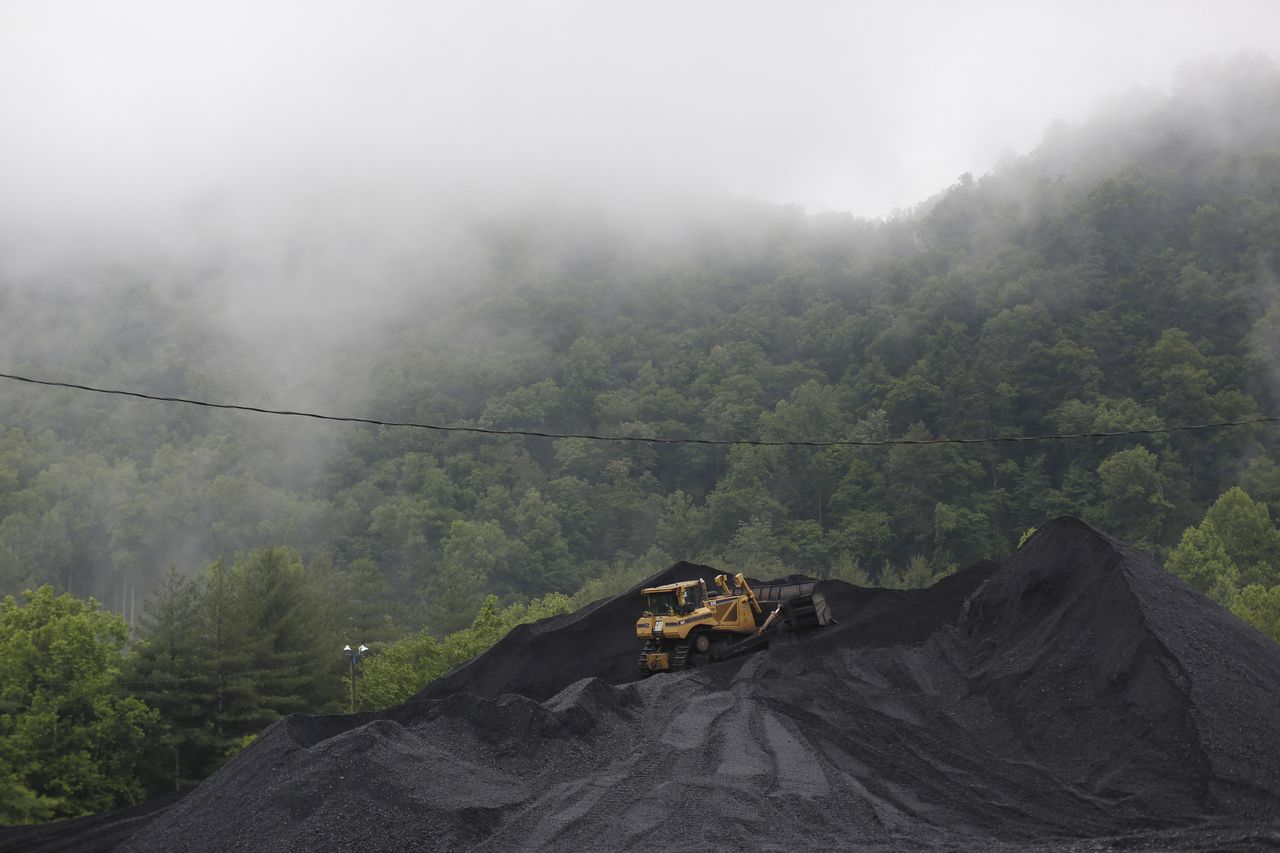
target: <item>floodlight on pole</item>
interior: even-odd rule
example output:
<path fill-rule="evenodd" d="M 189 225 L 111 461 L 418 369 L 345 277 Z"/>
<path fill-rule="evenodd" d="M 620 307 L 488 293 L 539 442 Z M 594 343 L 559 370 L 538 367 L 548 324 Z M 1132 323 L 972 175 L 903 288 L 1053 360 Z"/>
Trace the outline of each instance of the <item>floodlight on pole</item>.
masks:
<path fill-rule="evenodd" d="M 351 699 L 350 712 L 354 715 L 356 707 L 356 666 L 358 661 L 369 651 L 368 647 L 363 644 L 359 644 L 358 648 L 354 651 L 349 644 L 344 646 L 343 653 L 349 657 L 351 670 Z"/>

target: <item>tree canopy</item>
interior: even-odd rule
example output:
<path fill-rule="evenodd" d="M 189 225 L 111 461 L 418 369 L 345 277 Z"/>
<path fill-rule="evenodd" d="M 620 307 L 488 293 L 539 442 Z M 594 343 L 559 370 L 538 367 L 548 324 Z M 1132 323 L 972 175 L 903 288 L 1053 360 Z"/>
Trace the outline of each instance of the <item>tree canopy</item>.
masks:
<path fill-rule="evenodd" d="M 63 280 L 48 270 L 0 269 L 0 309 L 15 321 L 3 341 L 15 372 L 153 393 L 436 424 L 591 435 L 740 440 L 735 446 L 484 435 L 283 419 L 0 383 L 0 592 L 36 591 L 5 604 L 5 676 L 1 796 L 10 819 L 39 819 L 117 803 L 152 788 L 201 777 L 262 726 L 290 712 L 342 709 L 343 643 L 378 646 L 363 675 L 371 700 L 393 702 L 524 616 L 616 590 L 680 558 L 763 575 L 796 571 L 886 585 L 917 585 L 977 560 L 1011 554 L 1025 531 L 1056 515 L 1075 514 L 1154 553 L 1187 581 L 1275 636 L 1280 494 L 1280 434 L 1272 425 L 1164 432 L 1158 430 L 1277 414 L 1280 345 L 1280 155 L 1280 69 L 1248 56 L 1179 88 L 1050 132 L 1035 152 L 959 180 L 912 210 L 878 222 L 742 201 L 691 214 L 673 203 L 660 229 L 639 229 L 627 214 L 548 200 L 534 213 L 456 214 L 470 264 L 466 275 L 436 282 L 434 267 L 366 270 L 403 281 L 402 299 L 375 328 L 313 328 L 299 315 L 257 317 L 257 306 L 226 306 L 211 283 L 238 270 L 218 253 L 117 259 Z M 94 743 L 130 743 L 161 719 L 136 768 L 116 767 Z M 1129 432 L 1133 435 L 957 445 L 931 441 Z M 845 439 L 918 443 L 810 448 L 797 443 Z M 404 222 L 407 235 L 435 239 L 420 223 Z"/>
<path fill-rule="evenodd" d="M 92 600 L 84 601 L 44 586 L 21 597 L 7 596 L 0 603 L 0 822 L 26 822 L 93 813 L 135 801 L 144 791 L 136 773 L 137 756 L 158 721 L 157 713 L 135 697 L 122 695 L 117 682 L 124 662 L 128 629 L 121 616 L 104 611 Z"/>

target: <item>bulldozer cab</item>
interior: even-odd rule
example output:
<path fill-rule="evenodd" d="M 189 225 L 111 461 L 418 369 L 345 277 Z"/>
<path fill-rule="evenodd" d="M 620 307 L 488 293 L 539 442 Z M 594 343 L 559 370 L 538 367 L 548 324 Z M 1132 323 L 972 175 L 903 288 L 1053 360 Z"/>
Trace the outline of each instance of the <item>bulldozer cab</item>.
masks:
<path fill-rule="evenodd" d="M 646 603 L 645 612 L 654 615 L 669 615 L 674 614 L 679 603 L 677 594 L 675 590 L 645 592 Z"/>
<path fill-rule="evenodd" d="M 705 592 L 702 582 L 694 581 L 667 585 L 643 590 L 645 601 L 645 613 L 651 615 L 664 615 L 687 614 L 702 606 L 705 598 Z"/>
<path fill-rule="evenodd" d="M 682 597 L 681 605 L 684 612 L 691 612 L 703 606 L 704 598 L 704 591 L 700 584 L 687 587 L 681 589 Z"/>

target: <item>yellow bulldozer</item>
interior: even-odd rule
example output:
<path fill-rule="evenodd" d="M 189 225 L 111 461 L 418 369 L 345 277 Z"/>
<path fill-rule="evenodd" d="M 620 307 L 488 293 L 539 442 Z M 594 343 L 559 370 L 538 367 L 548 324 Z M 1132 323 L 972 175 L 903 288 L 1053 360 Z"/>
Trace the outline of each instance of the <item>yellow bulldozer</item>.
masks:
<path fill-rule="evenodd" d="M 702 579 L 683 581 L 640 590 L 645 602 L 643 615 L 636 622 L 636 635 L 644 644 L 637 664 L 641 675 L 686 668 L 696 661 L 718 661 L 768 647 L 767 631 L 780 621 L 790 631 L 811 630 L 834 621 L 829 607 L 813 580 L 761 585 L 753 589 L 743 574 L 739 573 L 732 578 L 725 574 L 716 575 L 713 589 Z"/>

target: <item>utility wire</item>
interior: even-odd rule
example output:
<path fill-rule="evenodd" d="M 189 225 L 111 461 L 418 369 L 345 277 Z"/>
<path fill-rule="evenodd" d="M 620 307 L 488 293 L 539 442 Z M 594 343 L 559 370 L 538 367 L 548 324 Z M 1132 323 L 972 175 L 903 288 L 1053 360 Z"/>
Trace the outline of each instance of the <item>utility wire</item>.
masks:
<path fill-rule="evenodd" d="M 261 414 L 304 418 L 325 421 L 488 435 L 676 445 L 692 444 L 722 446 L 821 447 L 867 447 L 911 445 L 982 444 L 1053 441 L 1075 439 L 1116 437 L 1186 432 L 1278 422 L 1280 416 L 1258 416 L 1242 419 L 1196 424 L 1120 430 L 1009 436 L 992 436 L 972 438 L 788 440 L 685 438 L 618 435 L 609 436 L 584 433 L 563 433 L 529 430 L 488 428 L 475 426 L 445 425 L 403 421 L 388 421 L 370 418 L 341 416 L 213 402 L 181 397 L 164 396 L 0 373 L 0 378 L 24 383 L 155 401 Z"/>

